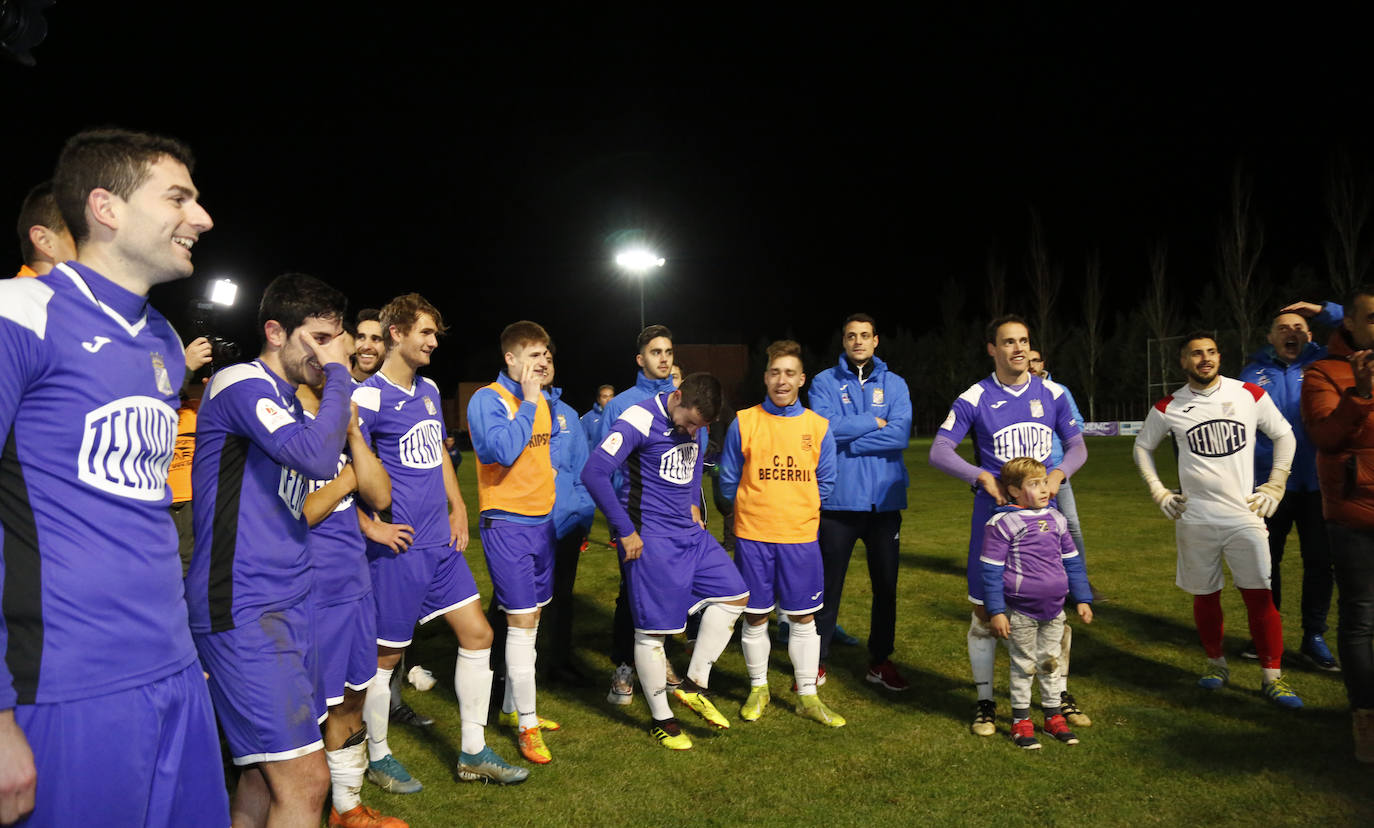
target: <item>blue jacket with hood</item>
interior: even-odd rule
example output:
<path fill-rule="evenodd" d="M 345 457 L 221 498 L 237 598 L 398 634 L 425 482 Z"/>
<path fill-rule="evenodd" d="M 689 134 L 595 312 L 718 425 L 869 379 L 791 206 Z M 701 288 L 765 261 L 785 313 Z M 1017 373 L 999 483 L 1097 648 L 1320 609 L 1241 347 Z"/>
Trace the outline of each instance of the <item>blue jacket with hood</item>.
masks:
<path fill-rule="evenodd" d="M 581 479 L 581 474 L 589 455 L 589 447 L 576 411 L 561 399 L 562 389 L 554 387 L 544 392 L 551 406 L 553 417 L 551 446 L 551 459 L 555 472 L 555 502 L 552 514 L 557 538 L 563 538 L 570 532 L 577 530 L 584 533 L 590 529 L 594 516 L 594 504 Z"/>
<path fill-rule="evenodd" d="M 896 511 L 906 508 L 908 479 L 903 453 L 909 442 L 913 413 L 907 383 L 876 356 L 857 373 L 845 355 L 841 354 L 837 365 L 813 378 L 808 395 L 809 407 L 828 420 L 835 441 L 837 474 L 834 489 L 822 504 L 823 510 L 854 511 Z M 880 417 L 888 424 L 880 428 L 876 420 Z"/>
<path fill-rule="evenodd" d="M 1284 363 L 1277 355 L 1272 345 L 1267 344 L 1253 355 L 1239 376 L 1240 381 L 1255 383 L 1268 393 L 1287 421 L 1292 425 L 1297 443 L 1292 469 L 1286 485 L 1286 490 L 1314 492 L 1319 490 L 1315 459 L 1315 450 L 1305 430 L 1301 416 L 1302 373 L 1309 364 L 1327 356 L 1327 349 L 1315 342 L 1308 342 L 1292 363 Z M 1255 486 L 1268 481 L 1272 463 L 1273 447 L 1271 439 L 1260 433 L 1255 448 Z M 1339 325 L 1343 318 L 1343 308 L 1338 304 L 1327 302 L 1313 321 L 1330 326 Z"/>

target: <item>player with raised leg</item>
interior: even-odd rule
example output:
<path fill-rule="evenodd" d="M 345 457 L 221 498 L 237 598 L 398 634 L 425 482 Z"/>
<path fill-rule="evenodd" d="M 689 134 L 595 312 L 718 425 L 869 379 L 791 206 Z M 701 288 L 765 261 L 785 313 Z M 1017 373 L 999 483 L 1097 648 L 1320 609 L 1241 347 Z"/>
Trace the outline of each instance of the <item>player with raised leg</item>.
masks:
<path fill-rule="evenodd" d="M 706 696 L 711 667 L 729 642 L 735 622 L 747 603 L 748 591 L 731 559 L 705 528 L 700 511 L 702 465 L 707 426 L 717 418 L 721 405 L 721 383 L 710 374 L 691 374 L 675 391 L 656 395 L 625 410 L 593 453 L 582 474 L 584 483 L 618 537 L 629 604 L 635 631 L 634 657 L 641 687 L 654 719 L 649 732 L 668 749 L 691 749 L 691 739 L 681 730 L 667 701 L 667 671 L 662 638 L 685 630 L 688 614 L 704 606 L 700 627 L 687 675 L 673 695 L 713 726 L 728 729 L 729 722 Z M 618 498 L 611 481 L 612 473 L 623 466 L 629 486 Z"/>

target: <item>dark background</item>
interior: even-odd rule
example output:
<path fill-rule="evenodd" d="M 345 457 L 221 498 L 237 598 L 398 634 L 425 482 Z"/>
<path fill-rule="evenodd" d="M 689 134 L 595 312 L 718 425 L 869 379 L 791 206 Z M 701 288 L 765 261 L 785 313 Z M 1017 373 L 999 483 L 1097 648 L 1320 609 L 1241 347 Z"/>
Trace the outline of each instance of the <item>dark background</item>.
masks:
<path fill-rule="evenodd" d="M 420 4 L 60 3 L 48 10 L 49 31 L 33 69 L 0 62 L 0 95 L 7 113 L 0 201 L 16 209 L 28 187 L 47 176 L 64 138 L 84 127 L 114 124 L 178 135 L 197 151 L 196 183 L 217 226 L 196 246 L 194 279 L 154 291 L 154 302 L 185 330 L 186 304 L 213 277 L 235 278 L 246 301 L 223 325 L 254 350 L 251 305 L 272 275 L 301 269 L 344 288 L 356 308 L 416 289 L 438 304 L 451 327 L 431 370 L 445 390 L 495 374 L 499 329 L 520 317 L 543 322 L 559 345 L 559 382 L 576 408 L 585 411 L 599 382 L 630 382 L 638 320 L 638 286 L 611 265 L 617 233 L 639 231 L 669 260 L 645 285 L 648 321 L 668 323 L 681 343 L 745 343 L 792 335 L 807 344 L 813 373 L 834 361 L 840 320 L 859 309 L 878 317 L 884 353 L 906 334 L 902 371 L 921 382 L 923 343 L 957 336 L 975 357 L 960 387 L 978 379 L 985 264 L 990 250 L 1007 263 L 1010 306 L 1030 312 L 1023 287 L 1030 209 L 1039 211 L 1051 260 L 1066 274 L 1055 318 L 1072 329 L 1085 253 L 1100 249 L 1111 323 L 1124 342 L 1147 279 L 1146 246 L 1166 239 L 1179 325 L 1222 323 L 1214 289 L 1216 230 L 1236 162 L 1251 176 L 1266 243 L 1258 272 L 1275 301 L 1325 284 L 1323 175 L 1338 148 L 1365 163 L 1371 98 L 1364 17 L 1353 3 L 1271 12 L 1244 5 L 1172 10 L 1158 4 L 954 6 L 944 11 L 904 6 L 636 11 L 522 9 L 504 21 Z M 18 246 L 10 236 L 0 250 L 17 268 Z"/>

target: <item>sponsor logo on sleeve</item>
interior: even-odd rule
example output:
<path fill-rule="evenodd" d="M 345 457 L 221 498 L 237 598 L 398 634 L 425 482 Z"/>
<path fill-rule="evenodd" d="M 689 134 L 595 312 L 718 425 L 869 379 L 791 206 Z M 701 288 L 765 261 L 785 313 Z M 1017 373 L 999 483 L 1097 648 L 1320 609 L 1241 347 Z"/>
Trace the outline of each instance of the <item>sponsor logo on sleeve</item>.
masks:
<path fill-rule="evenodd" d="M 613 431 L 604 439 L 600 447 L 604 451 L 610 456 L 615 457 L 623 444 L 623 436 L 618 432 Z"/>
<path fill-rule="evenodd" d="M 166 481 L 175 446 L 177 415 L 165 401 L 146 396 L 129 396 L 108 403 L 85 414 L 82 444 L 78 460 L 78 479 L 98 490 L 121 497 L 144 501 L 158 501 L 164 496 Z"/>
<path fill-rule="evenodd" d="M 269 434 L 273 433 L 282 427 L 295 423 L 296 419 L 277 402 L 261 397 L 256 404 L 255 412 L 257 417 Z"/>
<path fill-rule="evenodd" d="M 940 427 L 941 430 L 951 430 L 954 426 L 956 422 L 956 413 L 951 409 Z"/>

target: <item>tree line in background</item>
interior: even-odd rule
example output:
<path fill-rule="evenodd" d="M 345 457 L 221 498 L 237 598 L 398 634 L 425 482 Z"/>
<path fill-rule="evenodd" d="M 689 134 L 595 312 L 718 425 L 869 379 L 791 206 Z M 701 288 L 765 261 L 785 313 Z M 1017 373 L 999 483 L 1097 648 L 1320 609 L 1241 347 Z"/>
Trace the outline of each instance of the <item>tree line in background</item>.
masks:
<path fill-rule="evenodd" d="M 1015 284 L 1009 282 L 1010 265 L 994 250 L 988 252 L 982 289 L 972 296 L 964 280 L 947 280 L 935 317 L 943 324 L 918 335 L 904 326 L 880 323 L 878 355 L 909 383 L 917 434 L 929 436 L 938 428 L 956 396 L 992 370 L 983 344 L 986 321 L 1005 313 L 1017 313 L 1029 321 L 1033 347 L 1043 352 L 1054 378 L 1071 388 L 1086 420 L 1142 419 L 1152 401 L 1184 381 L 1177 360 L 1178 337 L 1196 329 L 1215 330 L 1223 355 L 1223 373 L 1233 377 L 1263 344 L 1275 309 L 1297 299 L 1342 301 L 1351 288 L 1366 281 L 1374 259 L 1374 235 L 1369 227 L 1372 189 L 1367 169 L 1340 151 L 1329 162 L 1325 184 L 1327 231 L 1323 244 L 1325 275 L 1304 264 L 1294 268 L 1280 289 L 1256 270 L 1264 251 L 1264 226 L 1252 203 L 1254 184 L 1239 162 L 1232 171 L 1228 203 L 1217 221 L 1213 280 L 1189 288 L 1196 299 L 1183 303 L 1170 296 L 1168 241 L 1154 240 L 1144 251 L 1150 277 L 1141 285 L 1144 294 L 1113 308 L 1105 305 L 1104 266 L 1097 250 L 1085 251 L 1077 268 L 1082 277 L 1077 291 L 1065 294 L 1065 267 L 1051 258 L 1039 213 L 1031 208 L 1024 268 Z M 834 365 L 841 348 L 838 330 L 822 350 L 804 342 L 804 363 L 813 375 Z M 767 341 L 762 339 L 752 346 L 749 377 L 762 376 Z M 757 383 L 746 383 L 737 399 L 749 406 L 762 397 Z M 1314 338 L 1324 345 L 1327 331 L 1314 329 Z"/>

